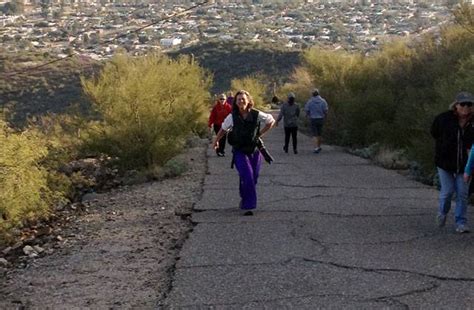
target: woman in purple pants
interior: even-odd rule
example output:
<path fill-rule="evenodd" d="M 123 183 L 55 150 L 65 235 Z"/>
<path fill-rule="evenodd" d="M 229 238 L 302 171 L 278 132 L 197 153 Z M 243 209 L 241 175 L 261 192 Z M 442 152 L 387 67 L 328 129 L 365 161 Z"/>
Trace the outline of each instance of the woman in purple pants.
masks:
<path fill-rule="evenodd" d="M 240 178 L 240 184 L 239 188 L 241 200 L 240 208 L 244 211 L 244 215 L 253 215 L 252 210 L 256 208 L 257 200 L 256 186 L 262 160 L 262 156 L 256 146 L 256 140 L 273 127 L 275 122 L 273 117 L 269 114 L 253 109 L 254 103 L 252 98 L 247 91 L 241 90 L 235 94 L 232 113 L 226 117 L 217 135 L 213 145 L 216 150 L 219 146 L 219 139 L 227 133 L 229 142 L 233 147 L 234 162 Z"/>

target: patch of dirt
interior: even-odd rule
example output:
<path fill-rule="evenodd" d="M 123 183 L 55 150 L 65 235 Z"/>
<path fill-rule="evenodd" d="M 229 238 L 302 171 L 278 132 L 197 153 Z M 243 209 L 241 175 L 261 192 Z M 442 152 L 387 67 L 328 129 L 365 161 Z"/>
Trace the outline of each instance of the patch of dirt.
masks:
<path fill-rule="evenodd" d="M 202 189 L 207 163 L 206 156 L 207 140 L 196 147 L 188 149 L 181 157 L 187 162 L 189 170 L 179 177 L 151 183 L 122 187 L 106 193 L 92 195 L 88 197 L 81 212 L 70 218 L 68 223 L 62 227 L 60 236 L 51 236 L 49 241 L 40 245 L 42 252 L 37 255 L 23 255 L 12 267 L 0 268 L 0 309 L 13 309 L 131 308 L 154 309 L 170 290 L 171 279 L 180 248 L 192 229 L 190 218 L 193 206 L 201 197 Z M 32 240 L 32 247 L 36 246 Z"/>

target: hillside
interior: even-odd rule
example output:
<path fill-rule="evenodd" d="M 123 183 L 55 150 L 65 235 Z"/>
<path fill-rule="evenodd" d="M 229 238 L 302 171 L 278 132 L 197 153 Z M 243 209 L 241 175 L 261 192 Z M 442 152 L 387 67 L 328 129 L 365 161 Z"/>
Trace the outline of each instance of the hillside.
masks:
<path fill-rule="evenodd" d="M 0 74 L 0 92 L 2 96 L 0 103 L 0 109 L 6 111 L 7 119 L 16 126 L 20 127 L 24 125 L 28 116 L 41 115 L 49 112 L 54 113 L 65 113 L 72 107 L 79 111 L 86 112 L 90 109 L 90 104 L 87 98 L 83 95 L 80 82 L 80 75 L 88 76 L 98 70 L 98 63 L 82 59 L 73 58 L 44 67 L 39 70 L 23 71 L 8 76 Z M 235 42 L 221 43 L 216 42 L 193 46 L 168 54 L 172 57 L 176 57 L 181 54 L 192 54 L 202 67 L 206 69 L 214 75 L 214 84 L 211 90 L 214 93 L 222 92 L 229 89 L 231 80 L 248 76 L 260 74 L 264 76 L 269 86 L 274 82 L 280 83 L 285 80 L 294 67 L 300 63 L 299 52 L 276 47 L 253 43 Z M 28 67 L 33 67 L 53 60 L 42 55 L 16 55 L 4 53 L 0 58 L 0 67 L 5 73 Z"/>
<path fill-rule="evenodd" d="M 250 75 L 261 74 L 265 76 L 269 85 L 276 81 L 278 84 L 285 81 L 296 65 L 300 65 L 300 52 L 287 50 L 283 47 L 264 45 L 258 43 L 238 42 L 215 42 L 197 45 L 182 49 L 177 52 L 169 53 L 170 57 L 175 57 L 180 54 L 194 55 L 195 59 L 205 68 L 214 75 L 214 85 L 211 90 L 215 93 L 219 93 L 228 90 L 232 79 L 242 78 Z"/>
<path fill-rule="evenodd" d="M 16 126 L 24 126 L 28 116 L 41 115 L 49 112 L 54 113 L 63 113 L 67 111 L 73 106 L 83 112 L 88 111 L 90 107 L 88 99 L 83 96 L 80 81 L 80 76 L 89 76 L 92 72 L 97 70 L 97 65 L 84 59 L 69 59 L 52 64 L 36 70 L 28 70 L 24 68 L 38 66 L 52 60 L 41 55 L 21 55 L 4 53 L 0 57 L 0 66 L 6 72 L 14 72 L 9 75 L 0 75 L 0 93 L 2 93 L 2 100 L 0 100 L 0 109 L 4 110 L 8 120 Z"/>

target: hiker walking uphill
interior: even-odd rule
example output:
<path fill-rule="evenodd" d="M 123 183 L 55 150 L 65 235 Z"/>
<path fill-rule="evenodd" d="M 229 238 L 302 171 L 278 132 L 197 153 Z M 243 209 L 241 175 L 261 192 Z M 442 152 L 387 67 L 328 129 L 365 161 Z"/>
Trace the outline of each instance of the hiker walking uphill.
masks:
<path fill-rule="evenodd" d="M 218 99 L 211 111 L 209 118 L 208 124 L 209 128 L 213 127 L 215 133 L 217 134 L 221 128 L 222 123 L 227 116 L 231 113 L 232 109 L 231 105 L 227 103 L 225 94 L 221 94 Z M 217 156 L 221 157 L 225 156 L 225 151 L 226 137 L 224 134 L 219 141 L 219 146 L 216 150 Z"/>
<path fill-rule="evenodd" d="M 312 97 L 308 101 L 305 106 L 305 111 L 310 120 L 310 125 L 315 147 L 313 152 L 318 154 L 321 150 L 321 138 L 324 121 L 327 115 L 328 109 L 328 105 L 325 99 L 320 96 L 318 89 L 314 89 L 312 93 Z"/>
<path fill-rule="evenodd" d="M 248 92 L 244 90 L 240 90 L 235 97 L 232 112 L 224 121 L 220 130 L 217 135 L 213 145 L 215 150 L 219 148 L 219 140 L 228 132 L 229 143 L 233 145 L 233 153 L 235 165 L 240 177 L 239 191 L 241 199 L 240 208 L 244 211 L 244 215 L 253 215 L 252 210 L 256 208 L 257 200 L 256 186 L 260 170 L 262 160 L 262 156 L 257 148 L 257 139 L 271 129 L 275 121 L 271 115 L 257 110 L 253 109 L 254 101 Z M 261 129 L 261 123 L 263 123 L 263 127 Z"/>
<path fill-rule="evenodd" d="M 470 231 L 466 224 L 467 203 L 469 183 L 464 181 L 464 172 L 468 157 L 468 151 L 472 145 L 474 137 L 474 130 L 472 120 L 472 105 L 474 101 L 472 94 L 462 92 L 457 95 L 455 101 L 450 105 L 451 109 L 438 115 L 433 122 L 431 129 L 431 134 L 435 140 L 435 163 L 437 167 L 440 182 L 441 186 L 439 196 L 439 203 L 437 221 L 439 227 L 445 227 L 446 219 L 451 207 L 451 199 L 454 193 L 456 193 L 456 203 L 455 216 L 456 232 L 461 233 Z M 466 173 L 470 174 L 472 169 L 467 166 Z"/>
<path fill-rule="evenodd" d="M 295 101 L 295 96 L 292 92 L 288 96 L 288 101 L 281 106 L 279 114 L 276 123 L 277 127 L 282 118 L 284 119 L 285 140 L 283 149 L 286 154 L 288 151 L 290 136 L 291 134 L 293 150 L 294 154 L 298 154 L 297 147 L 297 140 L 298 122 L 298 118 L 300 114 L 300 110 L 298 106 Z"/>

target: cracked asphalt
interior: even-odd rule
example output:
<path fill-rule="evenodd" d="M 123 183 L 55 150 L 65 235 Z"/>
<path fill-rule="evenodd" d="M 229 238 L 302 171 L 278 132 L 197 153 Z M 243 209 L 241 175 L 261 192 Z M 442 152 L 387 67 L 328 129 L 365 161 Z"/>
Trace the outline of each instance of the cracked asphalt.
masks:
<path fill-rule="evenodd" d="M 194 228 L 182 249 L 175 270 L 171 290 L 160 307 L 172 308 L 261 309 L 289 308 L 302 309 L 328 308 L 373 309 L 387 308 L 392 309 L 422 308 L 437 309 L 474 309 L 474 233 L 459 235 L 454 232 L 454 221 L 452 212 L 444 229 L 437 228 L 435 218 L 438 193 L 435 189 L 413 181 L 395 172 L 373 165 L 369 161 L 346 153 L 334 147 L 324 145 L 321 154 L 313 154 L 310 138 L 299 133 L 299 154 L 284 154 L 283 149 L 283 127 L 278 127 L 265 137 L 265 144 L 275 158 L 273 165 L 263 164 L 258 186 L 258 207 L 253 217 L 243 217 L 239 211 L 238 176 L 236 171 L 230 169 L 230 157 L 217 158 L 212 150 L 208 149 L 208 168 L 202 198 L 195 207 L 192 217 Z M 469 223 L 474 227 L 474 210 L 469 209 Z"/>

